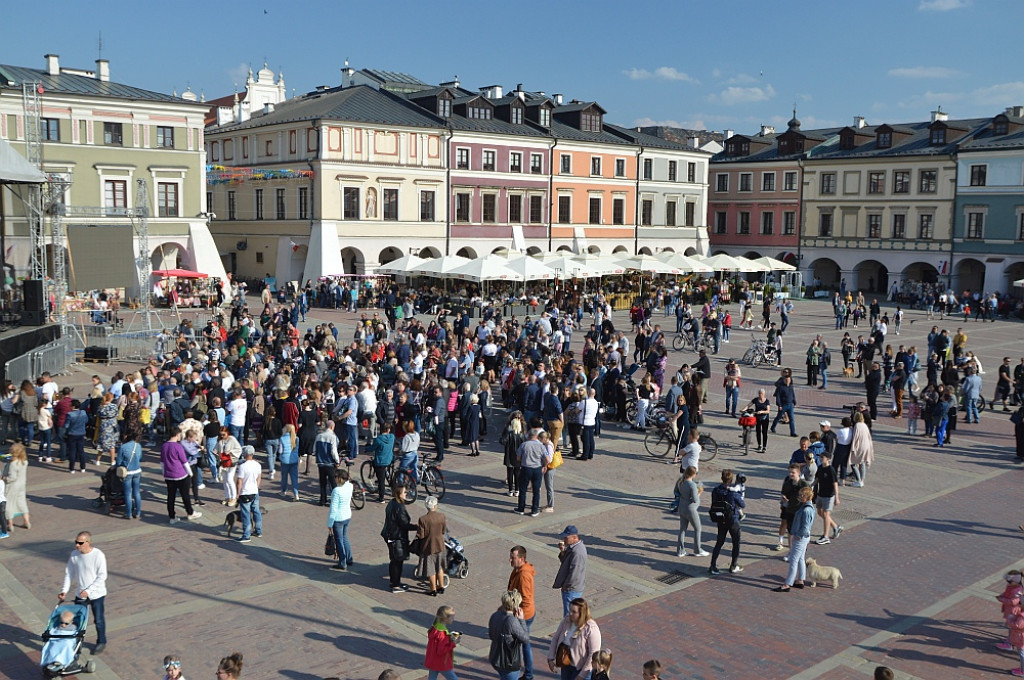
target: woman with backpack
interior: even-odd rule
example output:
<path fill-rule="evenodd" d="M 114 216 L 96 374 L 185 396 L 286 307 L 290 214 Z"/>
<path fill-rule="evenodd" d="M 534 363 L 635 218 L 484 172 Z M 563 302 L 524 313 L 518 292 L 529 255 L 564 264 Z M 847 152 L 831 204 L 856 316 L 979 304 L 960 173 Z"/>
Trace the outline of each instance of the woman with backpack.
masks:
<path fill-rule="evenodd" d="M 721 472 L 721 482 L 712 492 L 709 514 L 711 519 L 717 526 L 717 539 L 712 554 L 709 575 L 717 575 L 721 573 L 717 567 L 717 561 L 727 535 L 732 537 L 732 547 L 730 573 L 739 573 L 744 570 L 738 563 L 741 535 L 740 522 L 745 504 L 742 491 L 742 485 L 736 485 L 736 476 L 732 470 L 726 469 Z"/>

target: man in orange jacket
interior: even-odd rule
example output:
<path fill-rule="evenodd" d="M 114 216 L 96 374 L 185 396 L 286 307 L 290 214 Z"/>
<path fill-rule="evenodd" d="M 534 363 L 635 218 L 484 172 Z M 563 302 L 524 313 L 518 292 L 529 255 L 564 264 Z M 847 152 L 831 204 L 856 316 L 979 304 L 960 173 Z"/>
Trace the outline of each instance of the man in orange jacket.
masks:
<path fill-rule="evenodd" d="M 510 550 L 510 564 L 512 568 L 508 583 L 507 590 L 517 590 L 522 597 L 521 607 L 528 634 L 535 616 L 534 585 L 535 567 L 526 560 L 527 552 L 525 547 L 517 545 Z M 524 670 L 520 680 L 533 680 L 533 656 L 531 644 L 525 644 L 523 649 Z"/>

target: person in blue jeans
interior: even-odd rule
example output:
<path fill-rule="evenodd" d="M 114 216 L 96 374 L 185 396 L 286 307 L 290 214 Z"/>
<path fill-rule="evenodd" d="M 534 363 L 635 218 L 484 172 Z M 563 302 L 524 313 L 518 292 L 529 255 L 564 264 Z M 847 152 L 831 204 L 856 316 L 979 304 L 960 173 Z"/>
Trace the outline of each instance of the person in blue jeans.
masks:
<path fill-rule="evenodd" d="M 262 523 L 262 515 L 259 504 L 259 488 L 262 472 L 262 466 L 254 460 L 255 450 L 252 445 L 242 446 L 242 455 L 244 462 L 237 467 L 235 481 L 237 490 L 238 506 L 240 510 L 242 523 L 242 536 L 237 540 L 241 543 L 251 543 L 251 536 L 262 537 L 263 530 Z"/>
<path fill-rule="evenodd" d="M 774 435 L 778 423 L 782 418 L 784 414 L 788 414 L 789 420 L 790 435 L 794 437 L 797 436 L 795 425 L 794 408 L 796 404 L 795 392 L 792 386 L 792 377 L 788 373 L 776 383 L 775 397 L 778 408 L 778 412 L 773 421 L 770 430 Z"/>
<path fill-rule="evenodd" d="M 84 448 L 88 416 L 78 400 L 72 400 L 72 411 L 68 414 L 65 424 L 67 431 L 67 450 L 69 469 L 72 475 L 75 471 L 75 463 L 78 462 L 81 472 L 86 470 L 86 462 Z"/>
<path fill-rule="evenodd" d="M 793 587 L 800 588 L 804 587 L 803 581 L 806 577 L 805 556 L 810 537 L 815 515 L 814 509 L 811 503 L 814 493 L 810 486 L 799 489 L 798 500 L 801 504 L 794 517 L 790 534 L 791 538 L 791 544 L 788 556 L 788 571 L 784 584 L 774 589 L 774 592 L 787 592 Z"/>
<path fill-rule="evenodd" d="M 560 565 L 552 587 L 561 590 L 563 606 L 563 615 L 567 616 L 571 602 L 577 598 L 581 598 L 585 587 L 587 555 L 587 550 L 579 535 L 579 531 L 575 525 L 568 525 L 561 534 L 561 540 L 559 544 L 559 555 Z"/>
<path fill-rule="evenodd" d="M 330 509 L 327 523 L 334 536 L 338 560 L 331 568 L 336 570 L 345 571 L 353 564 L 352 548 L 348 536 L 348 529 L 352 514 L 351 501 L 354 487 L 350 480 L 349 470 L 342 468 L 335 472 L 335 487 L 331 493 Z"/>
<path fill-rule="evenodd" d="M 143 433 L 140 428 L 136 433 L 135 441 L 127 441 L 119 447 L 115 465 L 127 468 L 123 483 L 125 506 L 124 519 L 139 519 L 141 511 L 141 494 L 140 490 L 141 472 L 141 462 L 142 448 L 141 444 Z"/>

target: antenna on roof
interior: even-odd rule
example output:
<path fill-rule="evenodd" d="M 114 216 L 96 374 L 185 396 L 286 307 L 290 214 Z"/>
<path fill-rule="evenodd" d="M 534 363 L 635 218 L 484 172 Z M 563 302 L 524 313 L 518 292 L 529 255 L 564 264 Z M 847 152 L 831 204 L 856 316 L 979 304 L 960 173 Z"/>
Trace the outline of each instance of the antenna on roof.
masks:
<path fill-rule="evenodd" d="M 102 59 L 102 33 L 100 30 L 98 33 L 98 59 Z"/>

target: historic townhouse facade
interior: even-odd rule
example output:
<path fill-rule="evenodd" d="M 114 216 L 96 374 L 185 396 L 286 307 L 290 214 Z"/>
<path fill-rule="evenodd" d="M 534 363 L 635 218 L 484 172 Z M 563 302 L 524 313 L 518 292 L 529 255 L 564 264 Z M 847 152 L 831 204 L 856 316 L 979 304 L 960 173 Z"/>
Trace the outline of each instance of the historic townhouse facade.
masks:
<path fill-rule="evenodd" d="M 955 228 L 952 250 L 953 289 L 959 293 L 965 290 L 973 292 L 1014 292 L 1013 282 L 1024 278 L 1024 107 L 1011 107 L 989 120 L 969 139 L 959 145 L 956 176 Z"/>
<path fill-rule="evenodd" d="M 726 140 L 724 150 L 712 159 L 709 181 L 708 222 L 712 252 L 756 258 L 766 255 L 796 265 L 799 261 L 799 236 L 801 219 L 804 165 L 803 160 L 807 153 L 834 134 L 834 130 L 803 131 L 795 114 L 785 132 L 777 135 L 770 127 L 763 127 L 758 135 L 735 134 Z"/>
<path fill-rule="evenodd" d="M 371 273 L 378 263 L 393 260 L 408 252 L 410 246 L 443 254 L 446 244 L 446 130 L 440 118 L 407 103 L 400 96 L 365 84 L 342 88 L 324 88 L 270 107 L 245 121 L 210 128 L 206 134 L 211 167 L 209 190 L 215 240 L 228 268 L 245 277 L 275 276 L 279 281 L 303 281 L 327 275 Z"/>
<path fill-rule="evenodd" d="M 136 208 L 136 180 L 147 180 L 149 258 L 154 269 L 181 266 L 223 278 L 225 273 L 214 251 L 205 213 L 206 158 L 203 143 L 203 116 L 208 108 L 189 93 L 180 97 L 148 91 L 111 81 L 108 61 L 97 59 L 95 71 L 61 67 L 58 55 L 47 55 L 44 69 L 0 65 L 0 136 L 25 156 L 25 115 L 22 84 L 40 82 L 40 128 L 42 143 L 42 170 L 71 181 L 65 196 L 67 226 L 123 227 L 126 240 L 137 254 L 138 242 L 132 222 L 124 212 Z M 7 244 L 19 277 L 27 274 L 30 253 L 28 226 L 20 202 L 7 201 Z M 100 255 L 88 239 L 77 240 L 70 251 L 69 274 L 78 266 L 80 278 L 87 272 L 90 259 Z M 92 284 L 102 283 L 102 275 L 90 279 Z M 130 294 L 137 295 L 137 285 L 129 285 Z M 123 284 L 110 282 L 112 288 Z"/>
<path fill-rule="evenodd" d="M 841 129 L 832 138 L 810 150 L 804 163 L 803 222 L 800 244 L 805 281 L 819 280 L 823 287 L 839 286 L 844 278 L 851 289 L 880 294 L 888 290 L 892 284 L 917 281 L 950 283 L 949 273 L 957 171 L 956 162 L 957 144 L 973 133 L 985 120 L 952 120 L 937 110 L 929 121 L 898 125 L 852 126 Z"/>

